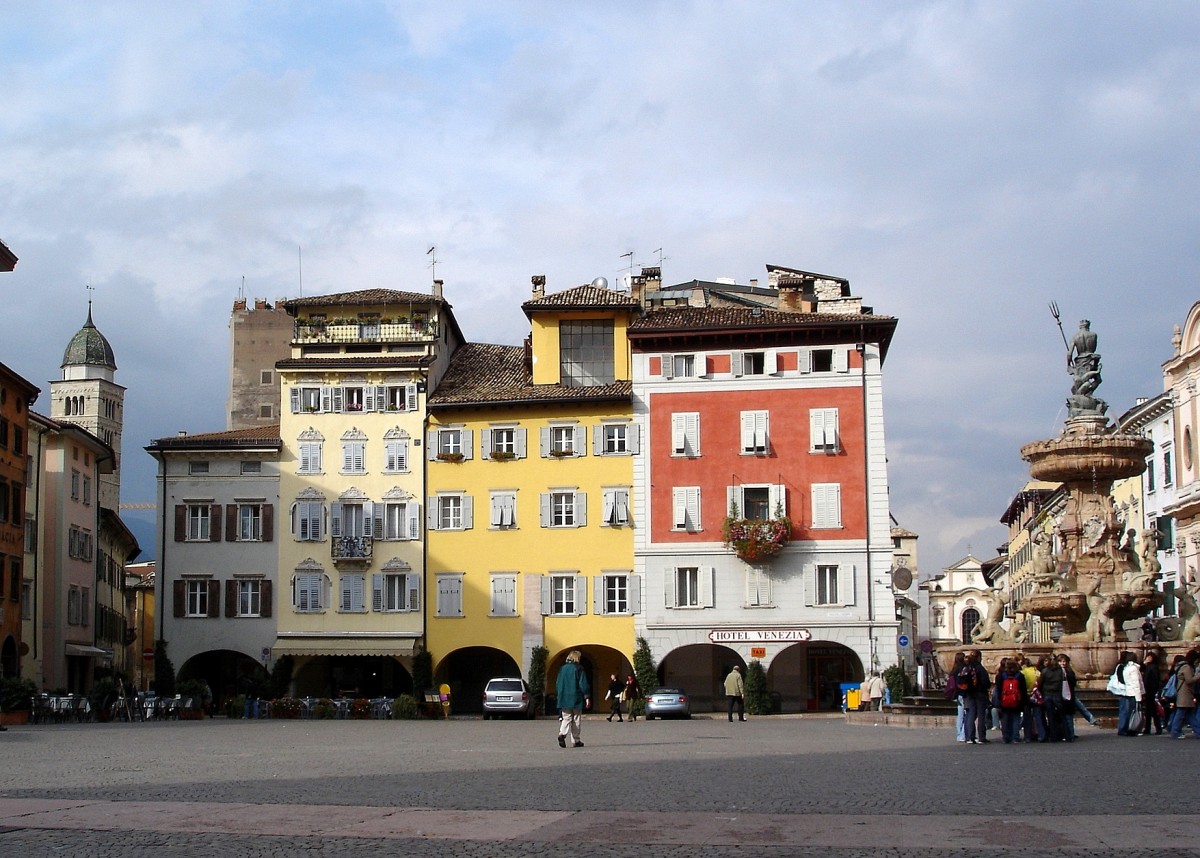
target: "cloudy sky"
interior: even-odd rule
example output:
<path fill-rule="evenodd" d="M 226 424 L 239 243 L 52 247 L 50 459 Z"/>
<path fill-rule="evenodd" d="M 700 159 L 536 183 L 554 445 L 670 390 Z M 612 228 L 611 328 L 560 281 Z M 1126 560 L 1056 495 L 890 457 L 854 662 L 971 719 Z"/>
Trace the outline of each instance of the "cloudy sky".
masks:
<path fill-rule="evenodd" d="M 1175 2 L 467 2 L 3 3 L 0 16 L 0 236 L 21 260 L 0 282 L 6 321 L 0 360 L 39 384 L 58 376 L 63 347 L 85 319 L 89 293 L 127 385 L 124 501 L 153 500 L 154 461 L 140 449 L 156 436 L 224 429 L 229 312 L 238 292 L 271 300 L 300 293 L 300 246 L 304 295 L 374 287 L 428 291 L 430 245 L 465 334 L 476 341 L 518 343 L 528 328 L 520 309 L 533 274 L 546 274 L 550 292 L 623 272 L 629 250 L 640 265 L 663 260 L 664 280 L 764 278 L 768 262 L 846 277 L 870 306 L 901 321 L 884 374 L 893 515 L 920 536 L 921 566 L 926 573 L 972 552 L 987 558 L 1006 536 L 996 520 L 1027 475 L 1018 446 L 1059 432 L 1069 381 L 1048 301 L 1058 301 L 1069 331 L 1086 315 L 1099 335 L 1111 414 L 1160 391 L 1172 330 L 1199 297 L 1200 4 Z"/>

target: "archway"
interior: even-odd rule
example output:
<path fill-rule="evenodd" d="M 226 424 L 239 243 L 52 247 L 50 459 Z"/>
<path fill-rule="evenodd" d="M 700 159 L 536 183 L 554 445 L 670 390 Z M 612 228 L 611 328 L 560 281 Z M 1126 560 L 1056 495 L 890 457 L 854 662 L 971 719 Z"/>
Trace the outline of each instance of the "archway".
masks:
<path fill-rule="evenodd" d="M 411 675 L 396 657 L 385 655 L 361 655 L 357 656 L 316 656 L 303 661 L 298 660 L 293 673 L 292 685 L 296 696 L 334 699 L 343 697 L 362 698 L 394 697 L 414 692 Z"/>
<path fill-rule="evenodd" d="M 546 712 L 553 712 L 555 690 L 558 674 L 569 653 L 577 649 L 581 652 L 580 666 L 589 683 L 592 705 L 590 711 L 607 711 L 607 707 L 603 703 L 610 679 L 613 674 L 621 678 L 633 673 L 633 668 L 628 658 L 620 651 L 608 646 L 590 644 L 565 648 L 548 658 L 546 671 L 547 681 L 547 697 Z"/>
<path fill-rule="evenodd" d="M 981 618 L 979 611 L 974 608 L 966 608 L 961 615 L 960 625 L 962 629 L 962 636 L 961 640 L 963 644 L 970 644 L 972 641 L 972 634 L 979 623 Z"/>
<path fill-rule="evenodd" d="M 229 650 L 214 650 L 198 654 L 187 660 L 178 671 L 177 680 L 182 681 L 197 679 L 206 681 L 213 693 L 213 704 L 217 711 L 221 710 L 226 701 L 238 695 L 263 696 L 268 694 L 269 674 L 257 660 L 241 652 Z"/>
<path fill-rule="evenodd" d="M 481 713 L 483 692 L 488 680 L 497 677 L 524 677 L 523 672 L 512 657 L 504 651 L 489 647 L 478 646 L 454 650 L 439 661 L 434 671 L 434 685 L 449 684 L 451 691 L 452 712 Z"/>
<path fill-rule="evenodd" d="M 831 711 L 841 707 L 841 684 L 861 683 L 865 676 L 861 659 L 852 649 L 838 643 L 823 641 L 811 641 L 790 646 L 774 657 L 768 672 L 768 685 L 779 712 Z"/>
<path fill-rule="evenodd" d="M 661 685 L 680 688 L 690 697 L 692 711 L 723 711 L 725 706 L 724 679 L 736 664 L 745 668 L 745 662 L 735 651 L 727 647 L 713 644 L 691 644 L 672 651 L 665 656 L 659 664 L 658 675 Z"/>

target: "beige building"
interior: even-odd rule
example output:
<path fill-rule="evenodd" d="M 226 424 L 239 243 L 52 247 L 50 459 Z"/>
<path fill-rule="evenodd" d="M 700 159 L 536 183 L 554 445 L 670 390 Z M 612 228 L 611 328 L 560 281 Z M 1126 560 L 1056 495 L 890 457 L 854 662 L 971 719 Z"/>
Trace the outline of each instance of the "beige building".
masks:
<path fill-rule="evenodd" d="M 229 324 L 231 361 L 227 405 L 227 429 L 232 430 L 270 426 L 280 421 L 279 380 L 275 366 L 277 362 L 289 356 L 294 320 L 278 302 L 273 306 L 264 300 L 257 298 L 251 308 L 243 297 L 234 302 Z"/>
<path fill-rule="evenodd" d="M 1179 561 L 1179 573 L 1185 584 L 1194 587 L 1197 581 L 1197 570 L 1200 566 L 1200 464 L 1195 455 L 1196 433 L 1200 427 L 1200 396 L 1197 389 L 1200 382 L 1200 301 L 1190 308 L 1182 330 L 1177 328 L 1173 339 L 1175 355 L 1163 365 L 1165 389 L 1170 391 L 1174 405 L 1174 481 L 1176 488 L 1176 500 L 1163 511 L 1175 519 L 1176 525 L 1175 545 Z"/>

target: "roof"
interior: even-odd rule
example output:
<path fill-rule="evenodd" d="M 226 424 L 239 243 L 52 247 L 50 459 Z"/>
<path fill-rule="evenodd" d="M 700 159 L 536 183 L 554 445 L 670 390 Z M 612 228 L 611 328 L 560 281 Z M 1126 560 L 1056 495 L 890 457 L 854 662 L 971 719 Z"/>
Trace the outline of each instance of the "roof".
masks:
<path fill-rule="evenodd" d="M 298 307 L 326 307 L 371 304 L 422 304 L 445 305 L 445 299 L 432 294 L 386 289 L 370 289 L 298 298 L 282 301 L 278 305 L 291 312 Z"/>
<path fill-rule="evenodd" d="M 116 369 L 114 353 L 108 341 L 95 326 L 92 319 L 91 304 L 89 300 L 87 319 L 83 326 L 72 338 L 65 349 L 61 367 L 73 365 L 85 365 L 102 366 L 112 370 Z"/>
<path fill-rule="evenodd" d="M 146 450 L 187 449 L 204 449 L 266 447 L 278 449 L 282 446 L 279 423 L 265 426 L 206 433 L 184 434 L 157 439 L 147 446 Z"/>
<path fill-rule="evenodd" d="M 421 368 L 432 364 L 434 357 L 426 355 L 403 355 L 393 354 L 350 354 L 321 357 L 314 356 L 297 358 L 288 358 L 275 362 L 276 369 L 365 368 Z"/>
<path fill-rule="evenodd" d="M 0 240 L 0 271 L 9 272 L 13 271 L 18 261 L 18 257 Z"/>
<path fill-rule="evenodd" d="M 548 310 L 565 310 L 621 309 L 640 313 L 641 304 L 630 294 L 588 284 L 527 301 L 521 305 L 527 316 L 535 311 Z"/>
<path fill-rule="evenodd" d="M 514 346 L 472 343 L 462 346 L 455 354 L 436 391 L 428 397 L 428 407 L 433 410 L 470 405 L 530 404 L 564 402 L 629 401 L 632 395 L 632 384 L 628 380 L 588 387 L 573 387 L 556 384 L 533 384 L 525 360 L 524 346 Z"/>
<path fill-rule="evenodd" d="M 893 538 L 919 538 L 917 534 L 900 526 L 893 526 L 890 530 L 890 536 Z"/>

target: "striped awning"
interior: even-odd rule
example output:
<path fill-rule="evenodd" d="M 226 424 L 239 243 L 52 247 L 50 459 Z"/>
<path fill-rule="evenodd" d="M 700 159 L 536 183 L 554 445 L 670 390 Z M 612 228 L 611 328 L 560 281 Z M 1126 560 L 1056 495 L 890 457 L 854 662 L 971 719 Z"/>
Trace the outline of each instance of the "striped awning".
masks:
<path fill-rule="evenodd" d="M 84 645 L 67 643 L 65 646 L 65 654 L 69 656 L 95 657 L 108 658 L 112 658 L 112 651 L 89 645 Z"/>
<path fill-rule="evenodd" d="M 276 640 L 272 653 L 273 656 L 291 655 L 296 656 L 388 656 L 401 657 L 413 655 L 416 637 L 281 637 Z"/>

